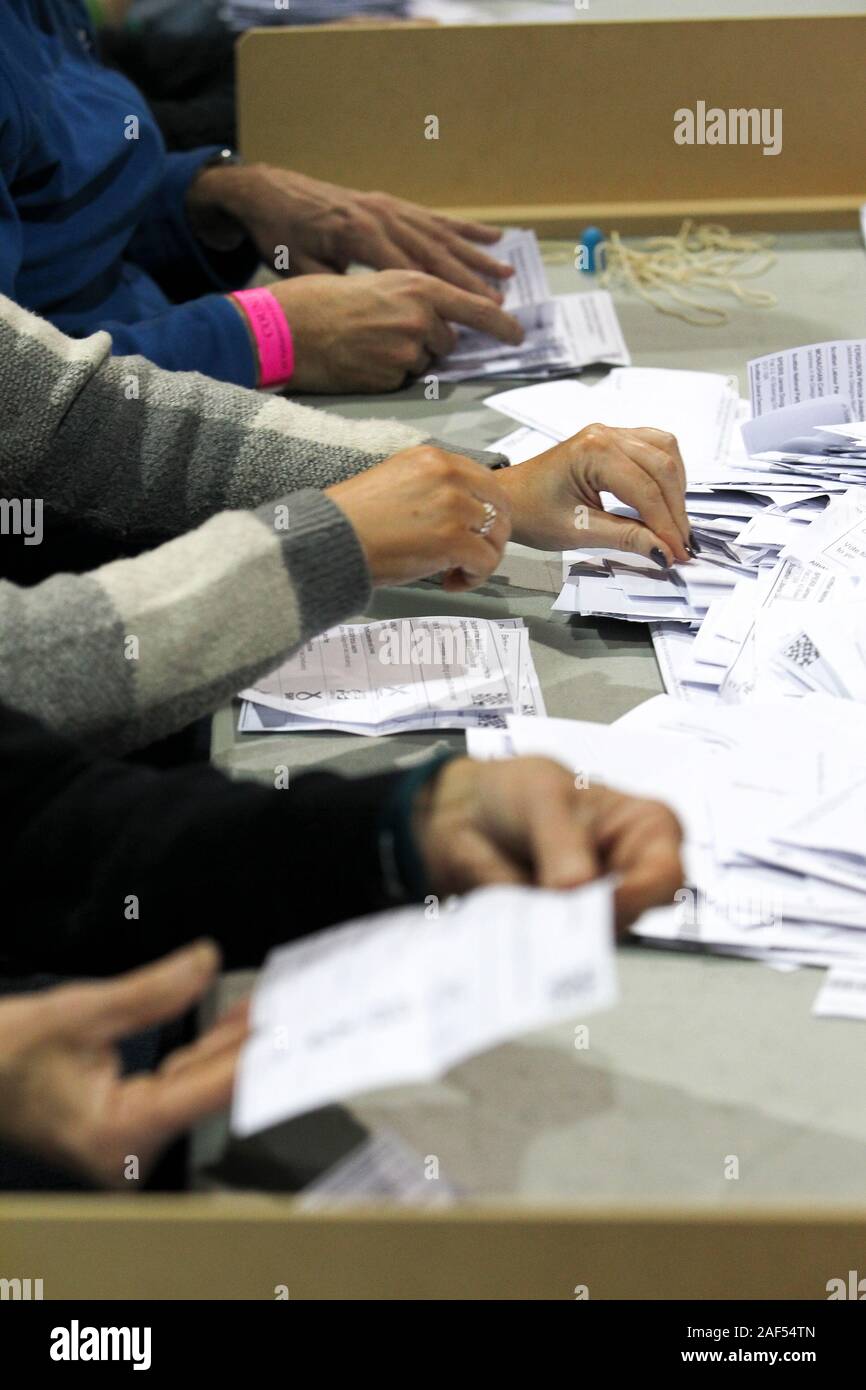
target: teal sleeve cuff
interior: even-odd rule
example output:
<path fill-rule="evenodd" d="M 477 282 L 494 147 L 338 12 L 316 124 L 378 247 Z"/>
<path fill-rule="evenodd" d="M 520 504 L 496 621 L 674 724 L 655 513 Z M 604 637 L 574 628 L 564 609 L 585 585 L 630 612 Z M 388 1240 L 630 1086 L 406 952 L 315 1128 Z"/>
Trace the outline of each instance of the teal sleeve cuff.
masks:
<path fill-rule="evenodd" d="M 439 754 L 409 771 L 398 780 L 380 815 L 378 837 L 384 882 L 387 894 L 394 901 L 422 901 L 429 891 L 427 873 L 415 837 L 413 825 L 413 810 L 416 795 L 423 785 L 436 776 L 443 766 L 457 756 L 449 751 Z"/>

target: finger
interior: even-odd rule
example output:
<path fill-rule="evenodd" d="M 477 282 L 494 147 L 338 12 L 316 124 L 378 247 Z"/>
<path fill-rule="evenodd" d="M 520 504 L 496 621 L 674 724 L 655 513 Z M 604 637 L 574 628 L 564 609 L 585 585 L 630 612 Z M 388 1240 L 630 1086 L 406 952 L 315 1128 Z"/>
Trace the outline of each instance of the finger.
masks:
<path fill-rule="evenodd" d="M 158 1073 L 147 1078 L 149 1088 L 129 1097 L 130 1122 L 143 1129 L 149 1137 L 158 1137 L 164 1142 L 166 1138 L 187 1129 L 207 1117 L 225 1108 L 230 1102 L 242 1040 L 235 1039 L 219 1051 L 175 1075 Z"/>
<path fill-rule="evenodd" d="M 487 279 L 495 279 L 501 281 L 512 277 L 515 271 L 513 266 L 490 255 L 471 242 L 456 237 L 449 238 L 448 245 L 450 251 L 468 266 L 479 273 Z"/>
<path fill-rule="evenodd" d="M 425 337 L 425 344 L 434 358 L 444 358 L 454 351 L 458 343 L 458 334 L 456 329 L 431 308 L 429 319 L 429 324 Z"/>
<path fill-rule="evenodd" d="M 356 235 L 352 242 L 353 258 L 360 263 L 379 270 L 394 269 L 412 270 L 417 268 L 409 257 L 374 218 L 365 219 L 360 226 L 355 228 Z"/>
<path fill-rule="evenodd" d="M 526 884 L 529 880 L 526 870 L 481 831 L 469 827 L 460 831 L 459 848 L 455 846 L 454 861 L 448 867 L 456 878 L 458 891 L 466 891 L 472 888 L 495 884 Z"/>
<path fill-rule="evenodd" d="M 593 825 L 584 793 L 575 788 L 573 777 L 562 768 L 557 767 L 554 771 L 530 772 L 523 790 L 523 803 L 535 882 L 542 887 L 554 889 L 574 888 L 595 879 L 599 872 L 599 859 L 594 840 Z"/>
<path fill-rule="evenodd" d="M 665 836 L 654 841 L 644 837 L 639 858 L 635 858 L 623 874 L 615 890 L 615 911 L 617 928 L 622 929 L 629 927 L 647 910 L 672 903 L 677 892 L 683 885 L 685 876 L 678 848 Z"/>
<path fill-rule="evenodd" d="M 645 469 L 656 482 L 664 498 L 684 545 L 688 547 L 690 535 L 690 524 L 686 510 L 684 489 L 676 463 L 671 455 L 624 432 L 626 437 L 621 439 L 622 450 L 639 466 Z"/>
<path fill-rule="evenodd" d="M 605 817 L 600 836 L 606 867 L 620 876 L 615 898 L 618 927 L 630 925 L 645 909 L 670 903 L 685 879 L 680 854 L 682 830 L 673 812 L 659 803 L 622 796 L 610 791 L 612 809 Z"/>
<path fill-rule="evenodd" d="M 502 229 L 476 221 L 454 218 L 441 214 L 435 214 L 436 219 L 439 224 L 453 231 L 463 238 L 492 245 L 502 238 Z M 512 268 L 508 267 L 509 272 L 513 273 Z"/>
<path fill-rule="evenodd" d="M 497 568 L 498 558 L 492 560 L 486 552 L 480 559 L 474 559 L 471 565 L 451 567 L 443 572 L 442 587 L 447 592 L 460 593 L 475 591 L 488 581 Z"/>
<path fill-rule="evenodd" d="M 439 237 L 438 245 L 429 234 L 420 232 L 404 221 L 392 231 L 393 239 L 398 242 L 416 267 L 447 282 L 472 293 L 482 295 L 500 302 L 501 293 L 480 274 L 472 271 Z M 480 253 L 474 252 L 483 261 L 489 260 Z"/>
<path fill-rule="evenodd" d="M 660 449 L 673 458 L 676 465 L 678 474 L 683 491 L 685 491 L 687 484 L 687 473 L 676 436 L 668 432 L 651 427 L 632 428 L 629 433 Z"/>
<path fill-rule="evenodd" d="M 482 536 L 467 528 L 465 533 L 454 545 L 448 559 L 447 570 L 459 569 L 465 581 L 465 588 L 476 588 L 493 574 L 501 560 L 503 546 L 494 544 L 490 536 Z"/>
<path fill-rule="evenodd" d="M 507 507 L 499 507 L 493 502 L 474 492 L 467 494 L 461 505 L 459 513 L 461 523 L 465 524 L 468 531 L 490 537 L 499 528 L 504 527 L 506 541 L 510 533 L 510 516 Z"/>
<path fill-rule="evenodd" d="M 510 495 L 497 479 L 497 471 L 489 469 L 482 464 L 461 454 L 445 451 L 445 457 L 452 465 L 461 483 L 465 484 L 468 496 L 482 503 L 489 503 L 500 514 L 510 518 L 512 511 L 512 500 Z"/>
<path fill-rule="evenodd" d="M 290 271 L 286 273 L 288 277 L 307 274 L 324 274 L 333 275 L 345 273 L 346 266 L 338 263 L 329 264 L 307 254 L 299 253 L 294 257 Z"/>
<path fill-rule="evenodd" d="M 176 1075 L 221 1051 L 226 1047 L 243 1041 L 249 1032 L 249 1002 L 244 1000 L 241 1010 L 233 1009 L 230 1014 L 221 1019 L 191 1044 L 178 1049 L 163 1061 L 159 1069 L 160 1074 Z"/>
<path fill-rule="evenodd" d="M 429 293 L 434 307 L 443 318 L 491 335 L 504 342 L 515 345 L 523 341 L 524 329 L 514 317 L 506 313 L 489 299 L 479 295 L 473 295 L 433 278 L 430 283 Z"/>
<path fill-rule="evenodd" d="M 141 1029 L 181 1015 L 202 995 L 214 978 L 219 968 L 220 955 L 213 942 L 202 940 L 157 962 L 109 981 L 72 987 L 67 991 L 56 991 L 55 1001 L 62 1012 L 67 1034 L 80 1037 L 84 1033 L 92 1043 L 98 1044 L 129 1035 Z"/>
<path fill-rule="evenodd" d="M 654 476 L 636 463 L 621 449 L 618 443 L 612 443 L 602 457 L 592 480 L 611 492 L 623 502 L 633 507 L 647 527 L 664 543 L 664 548 L 679 561 L 685 561 L 689 558 L 680 529 Z"/>
<path fill-rule="evenodd" d="M 643 556 L 651 560 L 662 569 L 672 566 L 676 559 L 670 546 L 658 535 L 640 521 L 595 509 L 590 512 L 593 547 L 619 550 Z"/>
<path fill-rule="evenodd" d="M 404 370 L 409 377 L 420 377 L 431 367 L 434 358 L 426 344 L 419 344 L 414 356 Z"/>

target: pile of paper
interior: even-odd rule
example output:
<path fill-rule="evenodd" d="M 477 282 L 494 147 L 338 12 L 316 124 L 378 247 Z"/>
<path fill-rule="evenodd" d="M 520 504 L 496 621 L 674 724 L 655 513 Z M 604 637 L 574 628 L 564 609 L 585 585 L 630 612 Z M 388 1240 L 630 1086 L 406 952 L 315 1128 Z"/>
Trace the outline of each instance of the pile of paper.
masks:
<path fill-rule="evenodd" d="M 463 1059 L 533 1030 L 609 1007 L 616 999 L 612 890 L 609 881 L 599 881 L 569 893 L 506 886 L 482 889 L 443 908 L 436 919 L 422 905 L 366 918 L 279 949 L 268 957 L 253 994 L 250 1037 L 239 1064 L 232 1115 L 233 1132 L 245 1136 L 317 1107 L 380 1087 L 432 1080 Z"/>
<path fill-rule="evenodd" d="M 519 348 L 504 344 L 488 335 L 460 327 L 456 350 L 434 368 L 441 381 L 458 381 L 475 377 L 545 377 L 567 372 L 574 372 L 596 363 L 627 364 L 630 358 L 610 294 L 605 291 L 590 291 L 557 297 L 552 297 L 535 232 L 514 229 L 506 232 L 490 253 L 514 267 L 515 275 L 503 283 L 504 309 L 518 319 L 526 333 Z"/>
<path fill-rule="evenodd" d="M 487 404 L 520 422 L 520 428 L 494 445 L 518 464 L 595 420 L 618 426 L 655 425 L 678 436 L 687 472 L 686 508 L 699 553 L 697 559 L 662 570 L 644 558 L 618 551 L 576 548 L 563 554 L 563 587 L 554 607 L 560 611 L 649 623 L 666 690 L 695 705 L 821 692 L 858 701 L 866 697 L 866 608 L 866 524 L 862 513 L 866 510 L 866 340 L 813 345 L 749 362 L 752 405 L 738 401 L 733 381 L 713 374 L 631 369 L 616 370 L 597 388 L 570 381 L 523 388 L 489 398 Z M 636 514 L 608 493 L 602 502 L 611 513 Z"/>
<path fill-rule="evenodd" d="M 415 730 L 502 726 L 507 713 L 544 714 L 544 703 L 523 619 L 490 620 L 456 617 L 433 617 L 392 620 L 336 627 L 315 638 L 279 668 L 243 692 L 239 731 L 249 733 L 330 730 L 371 736 Z"/>
<path fill-rule="evenodd" d="M 507 731 L 474 731 L 466 736 L 472 756 L 542 755 L 564 763 L 586 786 L 600 781 L 632 794 L 664 800 L 675 810 L 684 828 L 687 883 L 673 908 L 647 913 L 634 928 L 635 935 L 654 943 L 711 949 L 783 965 L 866 966 L 866 727 L 856 706 L 812 694 L 801 700 L 695 710 L 668 696 L 655 697 L 610 726 L 569 720 L 509 718 Z"/>

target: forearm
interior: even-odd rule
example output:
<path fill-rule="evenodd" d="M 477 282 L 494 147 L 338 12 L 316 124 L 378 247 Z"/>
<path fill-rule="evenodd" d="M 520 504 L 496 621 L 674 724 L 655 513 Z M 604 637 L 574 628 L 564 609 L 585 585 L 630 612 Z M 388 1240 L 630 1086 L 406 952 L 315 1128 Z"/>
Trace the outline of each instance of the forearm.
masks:
<path fill-rule="evenodd" d="M 209 713 L 318 632 L 363 610 L 371 588 L 364 552 L 342 511 L 322 494 L 307 492 L 288 496 L 256 513 L 228 512 L 211 519 L 199 529 L 131 560 L 118 561 L 83 576 L 59 575 L 27 590 L 0 584 L 0 698 L 94 748 L 116 752 L 148 744 Z"/>
<path fill-rule="evenodd" d="M 8 711 L 2 715 L 6 743 L 14 732 L 16 766 L 23 775 L 28 764 L 43 774 L 37 801 L 9 821 L 2 856 L 7 907 L 0 956 L 6 973 L 110 974 L 143 963 L 204 934 L 219 942 L 227 968 L 255 967 L 272 947 L 343 920 L 384 907 L 391 901 L 378 845 L 377 813 L 401 774 L 349 780 L 322 774 L 301 777 L 286 789 L 229 781 L 211 768 L 195 768 L 169 773 L 84 758 L 66 743 L 16 715 L 13 730 L 7 730 Z M 332 871 L 335 846 L 340 856 L 340 873 Z"/>
<path fill-rule="evenodd" d="M 422 432 L 393 421 L 351 421 L 273 396 L 261 396 L 193 373 L 167 372 L 140 358 L 111 357 L 111 341 L 102 334 L 75 343 L 7 299 L 0 298 L 0 481 L 6 493 L 42 498 L 56 508 L 128 536 L 176 536 L 223 508 L 250 508 L 287 492 L 311 487 L 323 488 L 358 473 L 398 451 L 423 441 Z M 246 333 L 238 314 L 226 305 L 239 333 Z M 492 463 L 498 456 L 468 452 Z"/>

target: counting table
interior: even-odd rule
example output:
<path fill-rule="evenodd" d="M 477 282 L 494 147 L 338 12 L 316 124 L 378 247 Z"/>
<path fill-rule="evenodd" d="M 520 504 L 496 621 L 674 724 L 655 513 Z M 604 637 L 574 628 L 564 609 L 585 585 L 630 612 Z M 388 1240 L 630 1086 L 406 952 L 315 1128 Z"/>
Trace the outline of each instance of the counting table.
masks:
<path fill-rule="evenodd" d="M 442 1172 L 469 1201 L 672 1209 L 682 1204 L 739 1221 L 780 1201 L 813 1216 L 827 1203 L 849 1203 L 866 1215 L 866 1035 L 858 1023 L 814 1019 L 809 1010 L 821 976 L 812 969 L 782 974 L 761 964 L 629 945 L 619 951 L 621 1001 L 589 1022 L 590 1047 L 576 1051 L 571 1024 L 523 1039 L 461 1065 L 439 1084 L 394 1090 L 365 1097 L 341 1115 L 331 1111 L 289 1123 L 264 1138 L 237 1145 L 229 1168 L 251 1184 L 298 1186 L 357 1135 L 352 1126 L 396 1132 L 422 1156 L 438 1156 Z M 559 559 L 511 545 L 499 573 L 473 596 L 449 596 L 430 584 L 377 593 L 367 617 L 455 613 L 524 617 L 550 715 L 608 722 L 663 689 L 646 627 L 550 612 L 560 575 Z M 737 374 L 744 393 L 747 358 L 800 343 L 862 334 L 866 323 L 866 253 L 855 232 L 781 235 L 778 263 L 760 283 L 776 291 L 780 303 L 773 310 L 734 309 L 727 327 L 699 329 L 662 315 L 629 294 L 614 294 L 635 365 L 696 368 Z M 317 733 L 295 736 L 236 734 L 236 708 L 222 710 L 214 722 L 213 761 L 232 775 L 270 778 L 277 762 L 299 771 L 314 764 L 349 775 L 411 764 L 433 745 L 463 746 L 463 734 L 410 734 L 374 739 Z M 506 385 L 477 382 L 442 387 L 439 401 L 426 400 L 420 384 L 390 398 L 336 398 L 324 407 L 354 419 L 386 413 L 454 444 L 485 446 L 509 430 L 509 421 L 481 404 L 485 395 Z M 544 244 L 553 292 L 577 288 L 568 245 Z M 239 872 L 278 872 L 291 883 L 291 844 L 284 865 L 239 865 Z M 199 1149 L 210 1163 L 219 1147 L 212 1132 Z M 778 1279 L 794 1279 L 798 1271 L 778 1269 Z"/>
<path fill-rule="evenodd" d="M 819 972 L 779 973 L 761 964 L 626 945 L 619 952 L 621 998 L 616 1007 L 589 1020 L 589 1047 L 576 1050 L 572 1024 L 524 1038 L 464 1063 L 437 1084 L 382 1092 L 293 1121 L 243 1143 L 228 1143 L 223 1120 L 201 1127 L 194 1147 L 197 1193 L 189 1196 L 0 1198 L 4 1266 L 44 1276 L 47 1297 L 274 1298 L 277 1287 L 291 1298 L 600 1298 L 825 1298 L 827 1281 L 866 1269 L 866 1033 L 860 1023 L 811 1017 Z M 560 561 L 512 546 L 498 575 L 472 596 L 450 597 L 429 584 L 378 594 L 367 617 L 463 612 L 525 618 L 549 714 L 609 722 L 662 689 L 645 627 L 551 613 Z M 866 252 L 854 231 L 781 235 L 779 263 L 761 282 L 777 292 L 778 308 L 760 311 L 736 307 L 726 328 L 695 328 L 662 316 L 629 295 L 615 294 L 622 325 L 636 365 L 700 368 L 737 374 L 745 391 L 745 361 L 767 351 L 836 337 L 861 336 L 866 326 Z M 375 740 L 315 733 L 290 737 L 237 735 L 237 707 L 222 709 L 213 724 L 213 760 L 231 776 L 271 779 L 277 762 L 298 771 L 315 764 L 351 775 L 409 764 L 437 743 L 461 748 L 463 736 L 410 734 Z M 363 1205 L 304 1211 L 291 1195 L 365 1138 L 385 1131 L 400 1136 L 421 1158 L 435 1157 L 460 1199 L 446 1206 Z M 328 399 L 321 406 L 353 418 L 393 415 L 454 444 L 484 446 L 508 431 L 509 422 L 481 404 L 490 384 L 444 386 L 439 401 L 426 401 L 420 385 L 388 398 Z M 295 912 L 291 842 L 281 865 L 239 861 L 237 873 L 278 875 L 286 885 L 286 914 Z M 575 289 L 571 244 L 546 247 L 553 291 Z M 249 981 L 234 975 L 224 981 L 223 998 L 239 993 Z"/>

